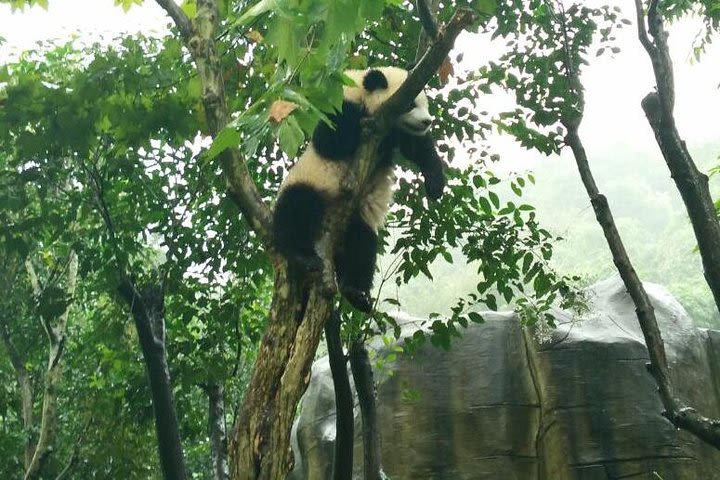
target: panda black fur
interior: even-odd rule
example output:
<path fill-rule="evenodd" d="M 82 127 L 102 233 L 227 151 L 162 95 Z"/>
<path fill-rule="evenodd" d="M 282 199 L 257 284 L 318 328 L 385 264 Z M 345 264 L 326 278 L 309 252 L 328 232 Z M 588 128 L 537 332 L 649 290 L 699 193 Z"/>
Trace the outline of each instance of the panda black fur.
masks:
<path fill-rule="evenodd" d="M 395 67 L 382 67 L 366 70 L 350 70 L 345 72 L 358 86 L 344 86 L 344 98 L 341 110 L 330 117 L 335 129 L 323 123 L 319 124 L 308 147 L 291 169 L 281 185 L 273 215 L 273 235 L 275 246 L 289 261 L 297 263 L 310 270 L 322 270 L 323 264 L 315 246 L 322 232 L 324 217 L 330 205 L 342 199 L 341 184 L 360 145 L 362 119 L 375 113 L 383 102 L 397 90 L 407 77 L 407 70 Z M 368 312 L 372 309 L 371 293 L 377 253 L 377 232 L 383 225 L 391 200 L 394 181 L 392 157 L 396 149 L 408 160 L 418 166 L 424 177 L 427 196 L 432 199 L 440 198 L 445 183 L 442 163 L 429 132 L 432 119 L 425 94 L 421 92 L 398 119 L 393 129 L 381 142 L 375 169 L 368 180 L 366 191 L 351 219 L 334 259 L 338 287 L 345 298 L 356 308 Z"/>

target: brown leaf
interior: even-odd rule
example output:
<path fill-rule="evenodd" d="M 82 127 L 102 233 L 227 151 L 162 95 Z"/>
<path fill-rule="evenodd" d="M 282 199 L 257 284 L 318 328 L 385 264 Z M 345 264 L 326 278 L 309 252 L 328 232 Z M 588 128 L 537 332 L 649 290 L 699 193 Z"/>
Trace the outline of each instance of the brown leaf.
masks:
<path fill-rule="evenodd" d="M 270 121 L 275 123 L 279 123 L 283 121 L 293 111 L 299 106 L 295 103 L 283 100 L 275 100 L 271 106 L 269 116 Z"/>
<path fill-rule="evenodd" d="M 450 77 L 454 75 L 454 70 L 453 66 L 449 57 L 446 57 L 443 62 L 438 71 L 439 78 L 441 85 L 446 85 L 448 82 Z"/>
<path fill-rule="evenodd" d="M 255 30 L 251 30 L 247 32 L 245 36 L 250 40 L 256 43 L 262 43 L 264 39 L 263 35 L 258 31 Z"/>

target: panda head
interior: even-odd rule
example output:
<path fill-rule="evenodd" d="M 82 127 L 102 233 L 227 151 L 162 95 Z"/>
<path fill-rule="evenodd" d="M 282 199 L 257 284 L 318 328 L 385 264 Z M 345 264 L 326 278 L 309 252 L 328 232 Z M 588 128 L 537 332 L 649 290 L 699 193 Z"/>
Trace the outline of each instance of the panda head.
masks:
<path fill-rule="evenodd" d="M 374 114 L 384 102 L 396 92 L 408 76 L 408 71 L 397 67 L 379 67 L 366 70 L 346 72 L 357 83 L 357 87 L 346 87 L 345 98 L 350 101 L 361 104 L 370 115 Z M 432 117 L 429 112 L 427 96 L 422 91 L 405 109 L 396 121 L 396 126 L 409 134 L 420 136 L 426 135 L 432 122 Z"/>

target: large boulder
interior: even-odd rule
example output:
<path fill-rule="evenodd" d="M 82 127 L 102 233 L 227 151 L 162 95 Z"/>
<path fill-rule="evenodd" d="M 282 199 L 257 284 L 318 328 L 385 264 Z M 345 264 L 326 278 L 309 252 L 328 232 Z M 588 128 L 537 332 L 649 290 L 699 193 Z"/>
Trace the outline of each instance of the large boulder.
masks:
<path fill-rule="evenodd" d="M 485 313 L 486 323 L 468 327 L 447 353 L 424 345 L 413 358 L 401 357 L 393 366 L 393 375 L 379 371 L 378 408 L 385 472 L 394 480 L 428 479 L 557 480 L 643 479 L 688 480 L 720 479 L 720 453 L 683 431 L 677 431 L 661 414 L 662 408 L 653 379 L 646 370 L 647 353 L 630 298 L 617 277 L 597 284 L 591 290 L 595 310 L 591 317 L 578 320 L 565 312 L 556 312 L 559 325 L 549 342 L 540 345 L 512 314 Z M 720 417 L 720 332 L 696 329 L 682 307 L 663 287 L 646 283 L 663 335 L 678 396 L 707 416 Z M 315 363 L 311 379 L 294 432 L 296 467 L 290 479 L 330 480 L 335 433 L 334 393 L 327 357 Z M 355 478 L 361 478 L 360 465 L 362 454 L 356 408 Z"/>

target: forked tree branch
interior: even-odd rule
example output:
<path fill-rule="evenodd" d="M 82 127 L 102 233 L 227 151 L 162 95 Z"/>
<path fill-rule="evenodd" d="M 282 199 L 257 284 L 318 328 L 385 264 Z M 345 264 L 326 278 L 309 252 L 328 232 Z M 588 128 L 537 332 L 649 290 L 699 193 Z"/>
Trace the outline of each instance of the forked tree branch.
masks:
<path fill-rule="evenodd" d="M 652 55 L 654 51 L 654 47 L 648 36 L 647 31 L 645 24 L 645 16 L 643 12 L 642 0 L 635 0 L 636 16 L 636 20 L 638 32 L 638 36 L 640 41 L 642 45 L 648 53 L 648 54 Z"/>
<path fill-rule="evenodd" d="M 312 361 L 325 324 L 333 312 L 333 298 L 326 285 L 318 282 L 308 286 L 307 279 L 287 267 L 286 261 L 275 258 L 275 293 L 267 327 L 239 417 L 236 422 L 231 446 L 233 480 L 285 479 L 292 459 L 289 447 L 289 435 L 298 402 L 307 387 Z M 321 255 L 332 259 L 332 248 L 339 233 L 345 230 L 350 212 L 374 164 L 378 145 L 383 134 L 388 131 L 404 105 L 417 96 L 438 69 L 452 47 L 456 36 L 476 18 L 472 11 L 460 11 L 455 15 L 405 82 L 363 129 L 363 142 L 353 165 L 354 181 L 348 181 L 348 203 L 341 209 L 328 212 L 322 243 L 325 247 Z"/>
<path fill-rule="evenodd" d="M 224 87 L 223 73 L 215 40 L 219 14 L 216 0 L 197 0 L 197 13 L 191 21 L 173 0 L 155 0 L 166 11 L 180 31 L 185 45 L 195 62 L 201 83 L 201 97 L 208 126 L 213 138 L 228 124 L 229 116 Z M 230 197 L 238 206 L 252 229 L 260 236 L 266 247 L 270 247 L 270 209 L 263 201 L 239 151 L 236 147 L 225 150 L 220 156 L 223 172 L 227 180 Z"/>
<path fill-rule="evenodd" d="M 567 130 L 566 143 L 572 149 L 582 181 L 604 234 L 618 272 L 635 306 L 636 313 L 644 338 L 650 362 L 648 368 L 656 382 L 660 399 L 665 410 L 663 414 L 676 427 L 685 429 L 715 447 L 720 449 L 720 422 L 703 417 L 676 398 L 671 379 L 664 345 L 653 307 L 641 281 L 634 268 L 618 231 L 606 197 L 600 193 L 593 176 L 584 147 L 578 133 L 579 120 L 575 118 L 563 118 L 562 122 Z M 667 49 L 666 38 L 657 14 L 657 0 L 652 2 L 649 11 L 653 16 L 650 23 L 654 23 L 655 44 L 651 46 L 645 32 L 641 1 L 636 0 L 638 19 L 638 29 L 640 41 L 648 40 L 647 50 L 652 59 L 658 83 L 658 91 L 672 87 L 672 76 Z M 655 115 L 659 118 L 665 118 L 672 126 L 672 131 L 677 135 L 672 118 L 672 106 L 670 102 L 666 109 L 657 104 Z M 566 70 L 571 77 L 571 84 L 581 87 L 576 67 L 567 56 Z M 685 146 L 677 137 L 665 138 L 660 142 L 664 154 L 667 150 L 667 143 Z M 683 159 L 677 158 L 667 163 L 688 161 L 694 167 L 688 153 Z M 657 94 L 651 93 L 648 97 L 661 101 Z M 642 102 L 647 113 L 647 98 Z M 667 98 L 672 98 L 672 92 L 665 92 Z M 687 170 L 686 166 L 682 168 L 684 173 L 694 173 Z M 582 118 L 582 102 L 578 115 Z"/>
<path fill-rule="evenodd" d="M 422 57 L 426 51 L 430 41 L 434 41 L 437 37 L 438 33 L 438 28 L 435 14 L 438 9 L 440 0 L 417 0 L 416 7 L 418 10 L 418 14 L 422 28 L 419 35 L 414 63 L 416 64 Z"/>

